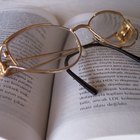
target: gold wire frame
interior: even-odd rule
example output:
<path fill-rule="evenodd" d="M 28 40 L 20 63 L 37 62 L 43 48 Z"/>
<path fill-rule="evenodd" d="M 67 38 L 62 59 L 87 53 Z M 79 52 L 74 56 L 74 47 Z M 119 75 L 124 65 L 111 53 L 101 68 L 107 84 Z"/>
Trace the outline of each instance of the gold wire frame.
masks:
<path fill-rule="evenodd" d="M 5 62 L 2 62 L 2 60 L 0 57 L 0 74 L 1 78 L 3 76 L 12 74 L 11 70 L 14 69 L 16 69 L 20 71 L 24 71 L 34 73 L 56 73 L 70 68 L 76 64 L 81 56 L 82 51 L 82 47 L 80 41 L 75 32 L 79 29 L 82 28 L 87 28 L 94 36 L 96 40 L 97 40 L 104 45 L 110 45 L 121 48 L 122 47 L 128 47 L 133 45 L 138 36 L 138 33 L 136 28 L 131 24 L 129 20 L 125 19 L 121 13 L 115 11 L 110 10 L 106 10 L 95 13 L 95 15 L 90 18 L 88 24 L 82 24 L 78 25 L 71 29 L 55 25 L 49 24 L 36 24 L 28 26 L 16 32 L 10 36 L 5 40 L 3 42 L 0 48 L 0 54 L 2 57 L 2 53 L 4 53 L 3 55 L 9 59 Z M 77 48 L 73 48 L 68 50 L 60 51 L 61 52 L 46 53 L 39 55 L 28 57 L 16 60 L 11 54 L 8 48 L 8 43 L 20 34 L 33 28 L 40 27 L 47 27 L 49 26 L 60 28 L 62 28 L 70 32 L 74 35 L 77 46 Z M 19 66 L 17 61 L 23 60 L 24 59 L 28 60 L 30 59 L 34 59 L 40 57 L 47 56 L 45 55 L 61 54 L 62 58 L 63 56 L 67 56 L 78 51 L 79 51 L 79 55 L 77 60 L 72 64 L 64 67 L 64 68 L 53 69 L 44 71 L 45 70 L 32 69 L 28 69 L 24 67 L 21 67 Z M 104 13 L 112 13 L 116 15 L 118 15 L 122 17 L 124 21 L 122 27 L 120 27 L 121 30 L 117 34 L 115 33 L 107 38 L 103 38 L 102 36 L 98 35 L 90 25 L 92 20 L 97 16 Z M 121 41 L 124 41 L 125 39 L 124 45 L 125 43 L 125 42 L 129 41 L 134 33 L 136 34 L 136 38 L 135 38 L 133 43 L 128 46 L 126 46 L 118 45 L 114 44 L 107 39 L 110 37 L 116 35 L 116 38 Z M 61 59 L 59 56 L 58 58 L 53 58 L 55 59 L 47 62 L 49 63 L 56 60 L 57 59 Z M 6 51 L 5 52 L 2 52 L 2 50 L 5 46 L 6 47 Z M 12 65 L 8 65 L 9 60 L 10 61 L 14 64 Z"/>
<path fill-rule="evenodd" d="M 127 47 L 131 47 L 134 43 L 135 45 L 135 41 L 137 40 L 139 34 L 137 29 L 134 27 L 130 21 L 130 20 L 124 18 L 124 17 L 120 12 L 109 10 L 102 10 L 104 11 L 100 11 L 96 13 L 95 14 L 95 15 L 91 17 L 88 23 L 89 24 L 82 24 L 78 25 L 72 29 L 74 30 L 72 31 L 75 31 L 81 28 L 86 28 L 90 30 L 88 31 L 91 31 L 94 36 L 93 36 L 95 40 L 99 41 L 101 44 L 106 45 L 110 45 L 120 48 Z M 121 31 L 120 29 L 119 33 L 116 33 L 116 32 L 108 37 L 108 38 L 105 38 L 99 35 L 90 25 L 92 20 L 94 20 L 94 18 L 101 14 L 103 14 L 104 13 L 112 13 L 116 15 L 121 16 L 124 21 L 122 26 L 120 27 Z M 114 36 L 121 42 L 123 42 L 123 44 L 117 45 L 113 43 L 108 40 L 109 37 L 110 39 L 113 35 Z M 132 41 L 132 44 L 126 46 L 122 45 L 124 44 L 133 36 L 131 35 L 135 33 L 136 34 L 136 38 L 135 38 L 133 43 Z"/>
<path fill-rule="evenodd" d="M 4 53 L 3 55 L 9 59 L 5 62 L 2 62 L 1 58 L 0 61 L 0 74 L 1 76 L 8 75 L 12 74 L 11 70 L 13 69 L 17 69 L 23 71 L 34 73 L 55 73 L 60 72 L 64 70 L 68 69 L 75 65 L 78 61 L 81 55 L 82 51 L 82 47 L 78 38 L 74 32 L 70 29 L 63 27 L 55 25 L 42 23 L 43 24 L 34 24 L 26 27 L 16 32 L 10 36 L 5 40 L 3 42 L 0 48 L 0 54 Z M 17 60 L 11 54 L 9 50 L 8 45 L 10 42 L 11 41 L 19 35 L 31 29 L 38 27 L 47 27 L 50 26 L 64 29 L 72 33 L 75 38 L 75 41 L 77 45 L 77 48 L 74 48 L 61 51 L 57 52 L 48 53 L 44 53 L 42 54 L 29 57 L 22 58 Z M 49 62 L 55 61 L 62 58 L 62 57 L 66 56 L 70 55 L 71 54 L 76 52 L 79 52 L 79 55 L 76 61 L 73 63 L 69 65 L 64 67 L 65 68 L 52 69 L 48 70 L 34 69 L 39 66 L 39 65 L 35 67 L 27 69 L 27 68 L 19 66 L 18 61 L 26 60 L 35 59 L 39 57 L 44 57 L 56 54 L 61 54 L 61 58 L 59 57 L 54 58 L 48 61 L 45 62 L 47 63 L 51 63 Z M 11 66 L 7 64 L 10 60 L 14 65 L 11 65 Z M 6 51 L 4 52 L 2 52 L 2 50 L 5 46 L 6 47 Z"/>
<path fill-rule="evenodd" d="M 104 45 L 110 45 L 120 48 L 129 47 L 133 45 L 137 39 L 138 37 L 138 30 L 131 24 L 130 20 L 129 20 L 125 18 L 124 17 L 120 12 L 109 10 L 102 10 L 104 11 L 100 11 L 94 14 L 96 15 L 92 17 L 91 18 L 88 23 L 89 30 L 95 35 L 96 39 L 97 39 Z M 111 13 L 115 15 L 121 16 L 123 20 L 123 23 L 120 28 L 120 31 L 116 32 L 108 37 L 106 38 L 105 38 L 101 36 L 96 33 L 93 28 L 91 28 L 90 24 L 93 19 L 97 16 L 101 14 L 103 14 L 104 13 Z M 112 37 L 113 36 L 114 36 L 121 42 L 119 46 L 117 43 L 117 45 L 109 41 L 108 39 Z M 133 34 L 136 34 L 136 37 L 132 43 L 126 46 L 124 44 L 128 42 L 133 36 Z"/>

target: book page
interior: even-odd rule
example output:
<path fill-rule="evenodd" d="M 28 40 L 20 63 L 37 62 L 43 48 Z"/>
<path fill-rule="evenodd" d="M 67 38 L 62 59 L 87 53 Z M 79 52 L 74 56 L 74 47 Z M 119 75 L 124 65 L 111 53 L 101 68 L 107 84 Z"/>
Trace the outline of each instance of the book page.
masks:
<path fill-rule="evenodd" d="M 15 140 L 42 140 L 45 136 L 47 120 L 51 91 L 53 79 L 53 75 L 51 74 L 46 75 L 26 73 L 18 73 L 7 77 L 3 77 L 0 81 L 0 136 L 6 139 Z M 43 23 L 47 23 L 58 24 L 57 20 L 46 11 L 37 8 L 31 7 L 11 7 L 9 8 L 2 8 L 0 11 L 0 42 L 2 43 L 8 36 L 22 28 L 32 24 Z M 33 51 L 35 53 L 40 50 L 45 48 L 41 48 L 43 43 L 29 34 L 23 38 L 20 38 L 15 41 L 18 45 L 13 44 L 13 49 L 15 46 L 16 51 L 21 53 L 21 49 L 23 50 L 22 53 L 31 52 Z M 56 46 L 53 40 L 55 48 L 51 48 L 56 50 L 60 50 L 59 44 Z M 27 48 L 28 45 L 32 46 L 27 49 L 23 49 L 24 45 Z M 51 40 L 51 36 L 50 35 L 50 41 L 53 39 L 58 39 L 54 36 Z M 57 32 L 56 35 L 57 37 Z"/>
<path fill-rule="evenodd" d="M 104 139 L 104 137 L 109 136 L 128 135 L 133 135 L 140 134 L 140 117 L 139 119 L 140 111 L 140 67 L 139 63 L 135 61 L 121 53 L 111 49 L 104 47 L 96 46 L 86 49 L 87 55 L 81 58 L 77 65 L 72 68 L 71 70 L 88 83 L 94 87 L 98 90 L 98 94 L 95 96 L 90 93 L 80 85 L 72 78 L 65 72 L 55 75 L 55 81 L 53 91 L 53 93 L 48 130 L 48 135 L 47 139 L 52 140 L 82 140 L 96 138 L 100 138 Z M 78 35 L 82 44 L 90 43 L 93 39 L 92 34 L 88 31 L 84 29 L 78 32 Z M 74 26 L 81 23 L 87 23 L 87 21 L 91 16 L 91 14 L 86 14 L 77 17 L 70 21 L 67 25 L 72 28 Z M 140 56 L 140 36 L 137 41 L 131 48 L 127 49 L 128 51 Z M 133 20 L 134 23 L 139 32 L 140 30 L 140 20 Z M 139 139 L 139 136 L 136 138 Z"/>

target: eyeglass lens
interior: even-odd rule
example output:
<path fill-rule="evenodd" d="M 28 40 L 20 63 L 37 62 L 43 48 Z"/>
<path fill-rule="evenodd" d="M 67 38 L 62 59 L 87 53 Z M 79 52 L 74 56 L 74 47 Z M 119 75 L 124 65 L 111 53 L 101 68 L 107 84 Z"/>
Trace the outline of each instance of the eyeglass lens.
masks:
<path fill-rule="evenodd" d="M 18 64 L 19 66 L 24 67 L 28 69 L 35 68 L 33 69 L 50 70 L 55 70 L 59 68 L 65 68 L 64 61 L 67 55 L 72 53 L 76 50 L 74 50 L 75 47 L 77 52 L 78 50 L 77 43 L 75 37 L 72 32 L 64 28 L 59 27 L 55 26 L 38 26 L 40 27 L 35 27 L 27 30 L 17 36 L 11 40 L 8 44 L 8 49 L 11 55 Z M 73 65 L 77 60 L 79 56 L 79 52 L 74 58 L 70 61 L 69 65 Z M 64 51 L 69 49 L 69 51 L 62 53 L 57 53 L 51 54 L 49 53 L 55 52 L 59 52 L 57 51 L 63 50 L 64 47 Z M 60 59 L 62 64 L 58 66 Z"/>
<path fill-rule="evenodd" d="M 135 42 L 137 34 L 135 30 L 131 25 L 132 24 L 128 22 L 130 21 L 125 20 L 123 16 L 117 13 L 111 12 L 107 11 L 109 12 L 102 12 L 98 14 L 94 17 L 92 19 L 89 24 L 93 31 L 97 33 L 100 36 L 106 40 L 110 43 L 115 45 L 116 46 L 129 46 Z"/>

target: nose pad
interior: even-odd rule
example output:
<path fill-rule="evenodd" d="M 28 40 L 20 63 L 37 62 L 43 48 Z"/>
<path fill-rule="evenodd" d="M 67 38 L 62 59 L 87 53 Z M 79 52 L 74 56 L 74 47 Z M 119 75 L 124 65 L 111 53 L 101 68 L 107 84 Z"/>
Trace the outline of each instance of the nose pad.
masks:
<path fill-rule="evenodd" d="M 128 42 L 133 39 L 135 33 L 135 29 L 134 28 L 129 21 L 124 21 L 119 30 L 118 31 L 115 36 L 120 43 L 123 44 L 127 43 Z"/>
<path fill-rule="evenodd" d="M 81 56 L 85 57 L 86 55 L 87 57 L 87 53 L 86 49 L 82 47 L 82 51 Z"/>

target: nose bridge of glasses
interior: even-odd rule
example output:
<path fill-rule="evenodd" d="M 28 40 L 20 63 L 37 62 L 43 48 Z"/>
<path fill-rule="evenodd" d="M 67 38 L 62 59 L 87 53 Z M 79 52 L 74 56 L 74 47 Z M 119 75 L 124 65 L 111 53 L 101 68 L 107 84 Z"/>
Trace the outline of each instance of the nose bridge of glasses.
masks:
<path fill-rule="evenodd" d="M 78 30 L 84 28 L 82 29 L 86 29 L 91 33 L 92 33 L 93 36 L 91 37 L 94 38 L 95 42 L 97 40 L 101 42 L 105 42 L 103 38 L 95 32 L 94 31 L 90 26 L 90 22 L 87 24 L 80 24 L 74 27 L 72 30 L 74 32 Z"/>
<path fill-rule="evenodd" d="M 85 24 L 80 24 L 76 26 L 72 29 L 74 33 L 76 31 L 79 29 L 84 28 L 88 29 L 89 27 L 89 25 Z"/>
<path fill-rule="evenodd" d="M 87 42 L 88 41 L 90 40 L 89 39 L 93 38 L 92 39 L 94 38 L 95 41 L 97 38 L 100 38 L 98 37 L 96 37 L 96 35 L 92 29 L 91 28 L 89 24 L 90 23 L 86 24 L 80 24 L 76 26 L 73 28 L 72 29 L 73 32 L 75 32 L 81 44 L 84 45 L 82 43 L 83 41 L 81 36 L 83 35 L 86 36 L 86 40 L 87 39 L 86 42 L 86 43 L 85 42 L 84 40 L 84 44 L 89 44 L 88 43 L 90 42 Z M 79 29 L 79 34 L 78 32 Z M 91 42 L 91 39 L 90 41 Z"/>

